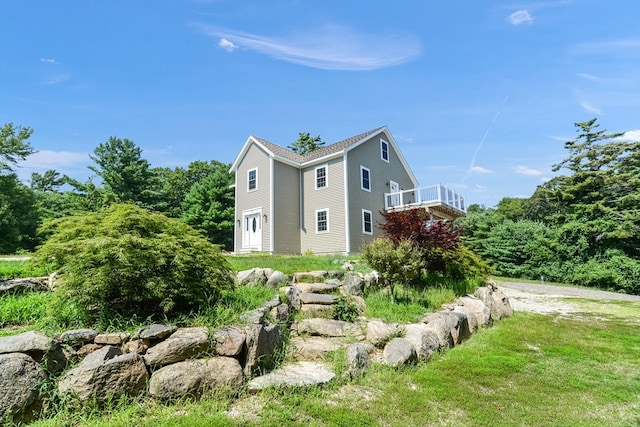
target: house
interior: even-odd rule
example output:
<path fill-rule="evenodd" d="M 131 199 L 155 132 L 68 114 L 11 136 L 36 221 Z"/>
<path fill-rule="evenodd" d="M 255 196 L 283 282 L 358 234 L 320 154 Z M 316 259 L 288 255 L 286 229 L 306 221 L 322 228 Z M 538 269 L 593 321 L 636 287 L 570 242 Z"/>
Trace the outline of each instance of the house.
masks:
<path fill-rule="evenodd" d="M 377 225 L 383 221 L 380 211 L 416 208 L 425 209 L 436 219 L 451 219 L 464 215 L 466 211 L 464 197 L 441 185 L 420 188 L 415 177 L 388 128 L 384 126 L 320 148 L 303 155 L 255 136 L 249 136 L 229 170 L 235 173 L 235 206 L 234 253 L 257 251 L 282 254 L 315 253 L 358 253 L 363 244 L 382 234 Z"/>

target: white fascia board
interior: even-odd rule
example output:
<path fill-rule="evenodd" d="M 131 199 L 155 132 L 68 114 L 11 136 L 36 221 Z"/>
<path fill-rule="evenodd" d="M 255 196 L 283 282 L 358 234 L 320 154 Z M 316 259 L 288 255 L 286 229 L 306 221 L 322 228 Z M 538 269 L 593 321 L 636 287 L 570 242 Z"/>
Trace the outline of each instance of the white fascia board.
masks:
<path fill-rule="evenodd" d="M 251 145 L 251 144 L 255 144 L 264 151 L 271 157 L 275 154 L 258 141 L 251 136 L 250 136 L 245 143 L 243 147 L 237 157 L 236 157 L 229 170 L 229 172 L 233 172 L 237 171 L 238 166 L 241 161 L 245 155 Z"/>

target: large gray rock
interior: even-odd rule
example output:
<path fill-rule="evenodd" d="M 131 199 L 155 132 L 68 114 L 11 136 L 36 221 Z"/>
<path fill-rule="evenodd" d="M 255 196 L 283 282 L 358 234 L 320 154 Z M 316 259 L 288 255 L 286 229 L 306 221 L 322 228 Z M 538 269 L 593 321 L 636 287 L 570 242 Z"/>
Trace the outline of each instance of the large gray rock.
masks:
<path fill-rule="evenodd" d="M 433 353 L 438 351 L 440 344 L 439 338 L 435 331 L 423 323 L 417 323 L 411 324 L 404 325 L 404 338 L 412 344 L 416 352 L 417 358 L 429 358 Z"/>
<path fill-rule="evenodd" d="M 243 380 L 243 374 L 241 366 L 237 359 L 228 357 L 214 357 L 208 359 L 190 360 L 163 367 L 152 374 L 149 384 L 149 393 L 152 397 L 165 400 L 198 397 L 215 390 L 225 388 L 232 390 L 237 390 L 241 387 Z"/>
<path fill-rule="evenodd" d="M 270 276 L 274 271 L 270 269 L 260 268 L 254 268 L 252 269 L 238 272 L 236 276 L 236 282 L 239 286 L 254 285 L 265 285 L 268 281 Z"/>
<path fill-rule="evenodd" d="M 89 342 L 92 342 L 98 334 L 97 330 L 91 329 L 75 329 L 73 330 L 69 330 L 62 333 L 59 338 L 60 341 L 66 344 L 73 345 L 82 345 Z"/>
<path fill-rule="evenodd" d="M 36 278 L 23 278 L 11 279 L 5 280 L 0 278 L 0 295 L 4 293 L 21 293 L 31 291 L 39 291 L 48 290 L 46 283 L 46 277 L 42 279 Z"/>
<path fill-rule="evenodd" d="M 513 311 L 508 297 L 494 285 L 490 283 L 490 285 L 476 289 L 474 295 L 485 303 L 489 307 L 492 320 L 499 320 L 504 317 L 508 317 L 512 315 Z"/>
<path fill-rule="evenodd" d="M 380 347 L 382 347 L 391 339 L 398 336 L 400 332 L 399 324 L 395 323 L 388 323 L 380 319 L 372 319 L 367 323 L 366 332 L 366 339 L 374 345 Z"/>
<path fill-rule="evenodd" d="M 139 333 L 139 338 L 145 340 L 156 340 L 165 338 L 171 334 L 176 331 L 176 327 L 162 324 L 152 324 L 147 328 L 143 330 Z"/>
<path fill-rule="evenodd" d="M 319 271 L 303 272 L 294 273 L 293 280 L 295 283 L 300 282 L 322 282 L 329 277 L 329 272 L 325 270 L 317 270 Z"/>
<path fill-rule="evenodd" d="M 335 309 L 333 305 L 317 304 L 303 304 L 300 309 L 300 313 L 301 312 L 305 318 L 332 318 L 335 313 Z"/>
<path fill-rule="evenodd" d="M 386 345 L 383 351 L 383 362 L 392 366 L 397 366 L 415 361 L 417 356 L 414 346 L 410 341 L 404 338 L 394 338 Z"/>
<path fill-rule="evenodd" d="M 189 358 L 195 358 L 209 350 L 209 336 L 206 327 L 192 327 L 190 328 L 180 328 L 165 340 L 150 348 L 146 352 L 144 358 L 147 364 L 152 367 L 157 367 L 185 360 Z"/>
<path fill-rule="evenodd" d="M 290 321 L 290 312 L 289 305 L 285 304 L 280 304 L 270 310 L 269 315 L 277 322 L 281 323 L 285 323 Z"/>
<path fill-rule="evenodd" d="M 268 277 L 267 284 L 270 288 L 275 289 L 282 285 L 281 284 L 287 280 L 287 276 L 282 272 L 277 270 L 272 272 L 272 274 Z"/>
<path fill-rule="evenodd" d="M 469 334 L 473 334 L 477 332 L 478 328 L 478 322 L 475 314 L 471 310 L 464 306 L 460 305 L 453 306 L 453 311 L 462 315 L 466 318 L 467 322 L 467 326 Z"/>
<path fill-rule="evenodd" d="M 216 331 L 213 336 L 215 353 L 222 356 L 236 356 L 240 354 L 245 344 L 245 335 L 240 329 L 232 326 L 229 326 Z"/>
<path fill-rule="evenodd" d="M 326 365 L 316 362 L 307 362 L 303 361 L 290 365 L 285 366 L 265 375 L 254 378 L 248 383 L 247 387 L 248 393 L 255 393 L 260 390 L 268 387 L 277 386 L 308 386 L 324 384 L 330 381 L 335 377 L 335 373 L 330 370 Z"/>
<path fill-rule="evenodd" d="M 276 354 L 276 350 L 282 347 L 284 343 L 284 336 L 280 327 L 275 324 L 249 324 L 246 329 L 245 333 L 246 339 L 246 355 L 244 369 L 244 373 L 249 376 L 259 369 L 267 369 L 272 367 L 274 363 Z"/>
<path fill-rule="evenodd" d="M 295 286 L 285 286 L 279 289 L 285 296 L 288 304 L 292 309 L 299 310 L 301 306 L 301 302 L 299 296 L 301 291 Z"/>
<path fill-rule="evenodd" d="M 425 317 L 422 321 L 435 335 L 438 339 L 439 346 L 438 350 L 444 350 L 453 347 L 455 343 L 451 331 L 452 326 L 448 321 L 447 317 L 442 315 L 439 313 L 433 313 Z"/>
<path fill-rule="evenodd" d="M 340 282 L 336 283 L 306 283 L 302 282 L 295 285 L 301 292 L 307 293 L 311 293 L 326 294 L 331 293 L 339 289 L 341 285 Z"/>
<path fill-rule="evenodd" d="M 370 355 L 374 350 L 374 346 L 370 343 L 353 343 L 346 349 L 346 366 L 347 364 L 346 374 L 352 378 L 355 378 L 364 374 L 370 363 Z"/>
<path fill-rule="evenodd" d="M 293 353 L 293 357 L 297 360 L 320 360 L 325 358 L 329 352 L 335 351 L 345 346 L 347 342 L 342 338 L 334 338 L 315 336 L 302 336 L 292 338 L 289 342 L 289 347 Z"/>
<path fill-rule="evenodd" d="M 58 382 L 58 390 L 63 394 L 71 394 L 75 396 L 82 402 L 95 401 L 102 404 L 113 397 L 141 395 L 146 392 L 146 387 L 149 376 L 144 362 L 141 356 L 135 353 L 112 356 L 120 350 L 112 350 L 116 347 L 108 346 L 89 355 L 76 367 L 64 374 Z"/>
<path fill-rule="evenodd" d="M 352 336 L 358 339 L 363 338 L 363 334 L 359 325 L 353 323 L 337 320 L 317 318 L 310 319 L 304 319 L 298 322 L 297 331 L 300 334 L 318 335 L 332 337 L 343 337 Z"/>
<path fill-rule="evenodd" d="M 333 295 L 312 293 L 302 292 L 300 295 L 300 299 L 303 304 L 319 304 L 330 305 L 337 301 L 337 296 Z"/>
<path fill-rule="evenodd" d="M 354 274 L 350 274 L 345 277 L 342 287 L 342 289 L 346 294 L 356 296 L 362 296 L 364 291 L 365 283 L 364 279 L 358 275 Z"/>
<path fill-rule="evenodd" d="M 14 353 L 18 352 L 27 354 L 33 358 L 36 362 L 41 363 L 46 370 L 52 373 L 57 373 L 62 371 L 67 365 L 67 359 L 59 342 L 35 331 L 31 331 L 20 334 L 11 336 L 0 337 L 0 354 Z"/>
<path fill-rule="evenodd" d="M 491 322 L 491 312 L 488 306 L 480 299 L 474 296 L 468 295 L 459 298 L 458 303 L 466 308 L 474 314 L 478 327 L 490 326 Z"/>
<path fill-rule="evenodd" d="M 47 375 L 38 363 L 28 355 L 21 353 L 11 353 L 9 354 L 0 354 L 0 424 L 9 423 L 9 421 L 17 422 L 28 422 L 34 419 L 41 407 L 42 402 L 39 392 L 42 382 L 46 380 Z"/>
<path fill-rule="evenodd" d="M 131 336 L 127 333 L 104 333 L 102 334 L 98 334 L 93 341 L 97 344 L 110 345 L 120 345 L 128 341 Z"/>

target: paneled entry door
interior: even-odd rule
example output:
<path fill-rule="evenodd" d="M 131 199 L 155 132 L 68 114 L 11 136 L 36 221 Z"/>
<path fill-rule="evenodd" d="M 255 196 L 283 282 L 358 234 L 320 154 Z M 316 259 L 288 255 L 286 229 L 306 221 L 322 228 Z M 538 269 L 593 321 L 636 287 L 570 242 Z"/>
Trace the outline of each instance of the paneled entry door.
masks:
<path fill-rule="evenodd" d="M 261 211 L 243 214 L 243 248 L 252 250 L 261 251 L 262 236 L 261 215 Z"/>

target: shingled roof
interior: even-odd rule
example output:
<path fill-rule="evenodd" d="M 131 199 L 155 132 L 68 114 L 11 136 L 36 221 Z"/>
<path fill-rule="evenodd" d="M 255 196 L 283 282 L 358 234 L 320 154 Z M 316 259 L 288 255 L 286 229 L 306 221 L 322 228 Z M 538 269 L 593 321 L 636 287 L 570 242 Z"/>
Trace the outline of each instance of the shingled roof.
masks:
<path fill-rule="evenodd" d="M 296 153 L 289 149 L 270 142 L 261 138 L 252 135 L 252 137 L 276 155 L 301 164 L 310 161 L 318 159 L 341 151 L 384 129 L 384 126 L 377 128 L 326 146 L 322 146 L 319 148 L 304 155 Z"/>

